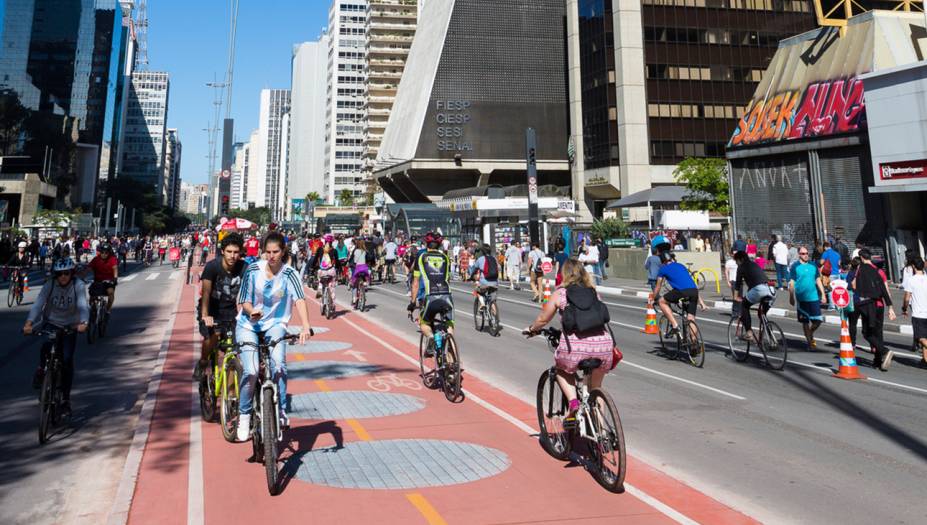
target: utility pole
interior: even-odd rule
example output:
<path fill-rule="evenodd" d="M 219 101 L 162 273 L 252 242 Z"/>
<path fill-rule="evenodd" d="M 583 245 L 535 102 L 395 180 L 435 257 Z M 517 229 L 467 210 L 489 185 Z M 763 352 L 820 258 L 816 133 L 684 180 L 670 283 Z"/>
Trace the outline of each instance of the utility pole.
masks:
<path fill-rule="evenodd" d="M 536 133 L 534 128 L 526 128 L 526 150 L 527 172 L 528 198 L 529 230 L 529 235 L 531 243 L 540 246 L 539 208 L 538 197 L 538 187 L 536 157 Z"/>

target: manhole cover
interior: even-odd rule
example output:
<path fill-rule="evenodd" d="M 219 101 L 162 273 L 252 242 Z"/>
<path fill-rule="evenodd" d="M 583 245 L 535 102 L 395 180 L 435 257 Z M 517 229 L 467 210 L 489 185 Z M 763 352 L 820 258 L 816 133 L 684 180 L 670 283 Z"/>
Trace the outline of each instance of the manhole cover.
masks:
<path fill-rule="evenodd" d="M 339 488 L 380 489 L 406 489 L 443 486 L 470 482 L 500 474 L 509 467 L 510 461 L 506 454 L 498 450 L 468 443 L 438 440 L 401 439 L 395 440 L 351 442 L 340 449 L 320 449 L 296 454 L 287 461 L 286 469 L 296 469 L 296 478 L 310 483 Z"/>
<path fill-rule="evenodd" d="M 325 379 L 333 379 L 363 375 L 374 373 L 381 370 L 380 366 L 367 364 L 333 361 L 298 361 L 287 363 L 287 375 L 289 379 L 306 379 L 310 380 Z"/>
<path fill-rule="evenodd" d="M 413 412 L 423 409 L 426 405 L 424 399 L 405 394 L 362 391 L 339 391 L 335 392 L 322 392 L 294 395 L 290 401 L 290 413 L 295 417 L 307 419 L 350 419 L 380 417 L 399 415 Z"/>
<path fill-rule="evenodd" d="M 304 345 L 300 345 L 293 343 L 287 345 L 287 353 L 320 353 L 346 350 L 351 348 L 352 344 L 346 342 L 334 341 L 309 341 Z"/>

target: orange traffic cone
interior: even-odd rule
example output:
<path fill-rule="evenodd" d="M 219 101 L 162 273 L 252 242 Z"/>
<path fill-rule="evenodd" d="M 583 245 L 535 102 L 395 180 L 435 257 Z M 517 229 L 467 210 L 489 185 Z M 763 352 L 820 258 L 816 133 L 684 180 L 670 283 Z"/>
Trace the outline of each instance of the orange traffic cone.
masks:
<path fill-rule="evenodd" d="M 24 293 L 30 291 L 29 287 L 29 283 L 28 276 L 24 276 Z"/>
<path fill-rule="evenodd" d="M 855 357 L 854 348 L 849 335 L 847 320 L 842 318 L 841 325 L 840 347 L 839 362 L 839 371 L 833 376 L 843 379 L 851 380 L 856 379 L 866 379 L 866 377 L 860 374 Z"/>
<path fill-rule="evenodd" d="M 546 304 L 550 300 L 551 294 L 551 288 L 550 284 L 551 280 L 544 277 L 544 287 L 542 300 L 542 304 Z"/>
<path fill-rule="evenodd" d="M 654 309 L 653 298 L 654 300 L 653 292 L 649 295 L 645 320 L 645 325 L 643 331 L 644 334 L 654 335 L 659 333 L 657 322 L 656 313 Z"/>

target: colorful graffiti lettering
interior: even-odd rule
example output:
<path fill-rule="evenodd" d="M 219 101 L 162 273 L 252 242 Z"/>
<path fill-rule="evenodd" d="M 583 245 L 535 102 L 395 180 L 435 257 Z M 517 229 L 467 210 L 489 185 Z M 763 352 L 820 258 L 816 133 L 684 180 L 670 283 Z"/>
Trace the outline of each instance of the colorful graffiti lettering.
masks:
<path fill-rule="evenodd" d="M 847 79 L 838 79 L 814 83 L 807 87 L 803 94 L 798 91 L 790 91 L 754 101 L 740 120 L 728 146 L 733 147 L 852 132 L 865 126 L 865 108 L 863 82 L 855 77 Z"/>

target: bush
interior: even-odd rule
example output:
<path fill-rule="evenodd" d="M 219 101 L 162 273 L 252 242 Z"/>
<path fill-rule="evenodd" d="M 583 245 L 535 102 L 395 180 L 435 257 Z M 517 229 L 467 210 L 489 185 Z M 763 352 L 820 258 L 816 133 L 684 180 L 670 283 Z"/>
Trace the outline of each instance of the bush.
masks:
<path fill-rule="evenodd" d="M 612 238 L 623 238 L 629 236 L 629 227 L 624 221 L 618 218 L 609 218 L 605 219 L 598 219 L 594 221 L 590 229 L 593 236 L 604 240 Z"/>

